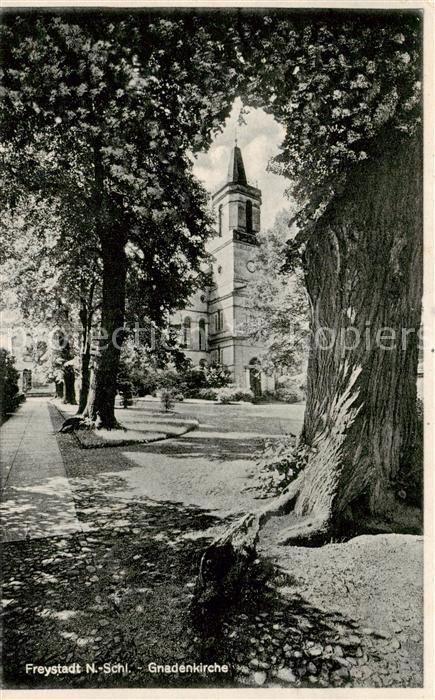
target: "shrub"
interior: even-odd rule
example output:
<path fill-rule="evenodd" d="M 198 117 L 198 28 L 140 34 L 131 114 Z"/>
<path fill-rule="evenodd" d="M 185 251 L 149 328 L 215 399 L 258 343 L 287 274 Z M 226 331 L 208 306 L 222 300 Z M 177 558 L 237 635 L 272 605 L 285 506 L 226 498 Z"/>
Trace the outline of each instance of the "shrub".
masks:
<path fill-rule="evenodd" d="M 221 365 L 216 363 L 214 363 L 205 368 L 206 386 L 213 388 L 220 388 L 227 387 L 231 382 L 231 373 L 225 365 Z"/>
<path fill-rule="evenodd" d="M 0 349 L 0 409 L 2 418 L 8 413 L 14 412 L 22 401 L 24 395 L 19 392 L 18 382 L 19 378 L 19 373 L 15 367 L 15 359 L 6 349 Z"/>
<path fill-rule="evenodd" d="M 234 401 L 236 401 L 253 402 L 255 397 L 254 398 L 254 393 L 249 389 L 239 388 L 235 387 L 234 390 Z"/>
<path fill-rule="evenodd" d="M 217 400 L 223 404 L 227 404 L 232 402 L 243 401 L 252 402 L 254 399 L 254 393 L 250 390 L 233 386 L 231 387 L 224 387 L 217 390 Z"/>
<path fill-rule="evenodd" d="M 26 396 L 25 393 L 21 392 L 18 392 L 14 397 L 14 401 L 15 407 L 17 407 L 26 400 Z"/>
<path fill-rule="evenodd" d="M 218 402 L 222 404 L 228 404 L 234 401 L 234 393 L 233 389 L 224 387 L 216 390 Z"/>
<path fill-rule="evenodd" d="M 197 398 L 199 398 L 209 400 L 217 400 L 217 390 L 212 388 L 203 388 L 198 391 Z"/>
<path fill-rule="evenodd" d="M 280 438 L 273 438 L 265 440 L 263 449 L 257 463 L 259 467 L 259 487 L 265 496 L 276 495 L 292 481 L 294 480 L 306 463 L 306 453 L 296 447 L 296 437 L 292 434 L 288 434 Z"/>
<path fill-rule="evenodd" d="M 297 403 L 301 402 L 305 400 L 305 394 L 301 389 L 294 386 L 287 386 L 283 387 L 279 387 L 276 392 L 276 397 L 281 401 L 288 403 Z"/>
<path fill-rule="evenodd" d="M 155 395 L 157 388 L 157 373 L 153 370 L 147 370 L 140 378 L 134 375 L 131 377 L 134 391 L 138 396 L 142 397 L 148 395 Z"/>
<path fill-rule="evenodd" d="M 187 397 L 194 398 L 198 395 L 199 391 L 207 386 L 207 379 L 204 368 L 188 368 L 181 376 L 184 392 Z"/>
<path fill-rule="evenodd" d="M 122 381 L 118 383 L 118 390 L 121 397 L 121 402 L 123 407 L 126 408 L 133 404 L 133 390 L 132 383 L 128 381 Z"/>
<path fill-rule="evenodd" d="M 173 389 L 179 386 L 182 380 L 182 376 L 174 369 L 166 369 L 158 372 L 156 376 L 156 383 L 158 388 L 163 389 Z"/>
<path fill-rule="evenodd" d="M 171 389 L 162 389 L 160 397 L 162 406 L 166 412 L 171 411 L 174 406 L 175 400 L 175 392 Z"/>

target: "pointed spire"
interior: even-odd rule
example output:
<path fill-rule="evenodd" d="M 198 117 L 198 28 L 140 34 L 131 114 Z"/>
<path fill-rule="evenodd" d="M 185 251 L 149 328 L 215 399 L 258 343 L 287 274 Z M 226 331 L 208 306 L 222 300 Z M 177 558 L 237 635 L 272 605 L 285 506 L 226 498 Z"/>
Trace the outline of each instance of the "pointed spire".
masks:
<path fill-rule="evenodd" d="M 235 144 L 232 150 L 229 164 L 227 181 L 228 183 L 237 184 L 247 185 L 247 182 L 244 165 L 240 148 L 237 145 L 237 139 L 235 139 Z"/>

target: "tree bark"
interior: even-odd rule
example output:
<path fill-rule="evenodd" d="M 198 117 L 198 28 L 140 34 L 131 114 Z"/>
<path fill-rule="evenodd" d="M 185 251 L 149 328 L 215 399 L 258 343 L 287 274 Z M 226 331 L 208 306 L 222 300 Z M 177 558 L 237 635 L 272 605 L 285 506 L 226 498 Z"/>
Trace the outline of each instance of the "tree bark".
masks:
<path fill-rule="evenodd" d="M 103 268 L 102 280 L 101 326 L 98 352 L 94 358 L 87 403 L 83 416 L 95 423 L 97 427 L 111 429 L 117 426 L 114 411 L 121 344 L 123 340 L 127 262 L 125 251 L 126 239 L 126 222 L 121 199 L 112 192 L 110 199 L 105 192 L 105 176 L 102 157 L 101 140 L 96 138 L 93 149 L 94 165 L 94 214 L 96 231 L 101 247 Z"/>
<path fill-rule="evenodd" d="M 68 366 L 63 369 L 64 385 L 64 392 L 63 403 L 75 405 L 77 403 L 76 399 L 75 384 L 75 372 L 73 366 Z"/>
<path fill-rule="evenodd" d="M 60 356 L 62 360 L 63 390 L 63 403 L 75 405 L 77 403 L 75 389 L 75 371 L 73 365 L 71 364 L 74 356 L 74 351 L 71 342 L 70 336 L 63 331 L 59 333 Z"/>
<path fill-rule="evenodd" d="M 84 414 L 92 421 L 97 422 L 98 426 L 110 429 L 117 426 L 114 412 L 121 345 L 123 340 L 123 334 L 125 307 L 125 291 L 127 264 L 125 252 L 125 234 L 121 229 L 113 226 L 110 237 L 106 236 L 102 242 L 103 272 L 101 328 L 99 352 L 94 359 L 94 365 L 91 377 L 87 406 Z"/>
<path fill-rule="evenodd" d="M 90 344 L 87 338 L 81 356 L 80 381 L 78 414 L 82 414 L 85 411 L 88 399 L 90 386 L 90 362 L 91 358 L 90 349 Z"/>
<path fill-rule="evenodd" d="M 296 480 L 275 500 L 258 513 L 245 516 L 206 550 L 202 559 L 196 594 L 196 603 L 224 594 L 233 574 L 246 569 L 255 554 L 255 547 L 261 527 L 274 515 L 293 512 L 292 524 L 281 533 L 280 544 L 316 544 L 350 527 L 363 530 L 375 523 L 381 529 L 394 521 L 395 510 L 403 506 L 395 500 L 395 481 L 412 448 L 416 416 L 416 382 L 422 289 L 422 151 L 420 138 L 401 145 L 385 137 L 371 159 L 356 167 L 350 173 L 344 190 L 324 214 L 307 244 L 303 260 L 311 309 L 311 339 L 304 424 L 299 446 L 305 465 Z"/>
<path fill-rule="evenodd" d="M 89 293 L 87 299 L 82 298 L 81 303 L 81 307 L 79 315 L 82 328 L 82 339 L 81 354 L 80 377 L 79 404 L 77 414 L 83 414 L 86 408 L 89 394 L 90 384 L 91 343 L 91 334 L 93 315 L 93 302 L 94 298 L 95 282 L 91 282 Z"/>
<path fill-rule="evenodd" d="M 314 452 L 305 471 L 305 478 L 295 508 L 296 513 L 328 512 L 335 521 L 350 509 L 355 517 L 374 516 L 384 520 L 390 518 L 394 509 L 394 485 L 402 462 L 407 459 L 414 435 L 416 416 L 416 384 L 422 289 L 422 155 L 420 139 L 399 146 L 391 138 L 372 160 L 355 169 L 342 196 L 335 203 L 308 244 L 305 256 L 306 282 L 312 309 L 311 328 L 313 335 L 309 360 L 307 401 L 302 439 Z M 320 328 L 329 328 L 334 341 L 328 349 L 319 347 Z M 361 340 L 351 347 L 353 337 Z"/>
<path fill-rule="evenodd" d="M 63 398 L 64 392 L 64 383 L 61 381 L 56 381 L 55 384 L 55 394 L 56 398 Z"/>

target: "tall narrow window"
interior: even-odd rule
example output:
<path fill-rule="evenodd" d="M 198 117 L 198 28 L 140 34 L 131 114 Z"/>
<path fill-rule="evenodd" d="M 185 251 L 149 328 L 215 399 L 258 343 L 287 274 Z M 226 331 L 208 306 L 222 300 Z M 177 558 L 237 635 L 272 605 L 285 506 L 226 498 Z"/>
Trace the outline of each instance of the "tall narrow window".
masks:
<path fill-rule="evenodd" d="M 191 347 L 191 321 L 189 317 L 184 318 L 183 329 L 183 346 L 187 348 Z"/>
<path fill-rule="evenodd" d="M 218 230 L 219 236 L 222 236 L 222 232 L 223 214 L 223 205 L 219 205 L 218 212 Z"/>
<path fill-rule="evenodd" d="M 223 312 L 222 310 L 218 310 L 215 315 L 215 331 L 219 331 L 223 329 Z"/>
<path fill-rule="evenodd" d="M 199 350 L 206 350 L 206 328 L 205 321 L 204 319 L 200 319 L 199 324 Z"/>
<path fill-rule="evenodd" d="M 252 233 L 252 203 L 249 199 L 246 203 L 246 230 L 248 233 Z"/>

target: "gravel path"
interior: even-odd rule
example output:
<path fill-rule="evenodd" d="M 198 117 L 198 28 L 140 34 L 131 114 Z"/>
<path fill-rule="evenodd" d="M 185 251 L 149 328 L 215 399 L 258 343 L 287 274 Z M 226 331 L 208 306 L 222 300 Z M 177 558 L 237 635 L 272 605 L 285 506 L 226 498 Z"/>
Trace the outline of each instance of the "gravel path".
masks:
<path fill-rule="evenodd" d="M 82 531 L 69 536 L 6 543 L 4 582 L 5 679 L 7 687 L 219 687 L 419 687 L 421 683 L 421 571 L 422 540 L 417 537 L 378 536 L 313 549 L 277 547 L 270 535 L 260 542 L 263 555 L 253 568 L 251 581 L 239 599 L 208 621 L 205 631 L 193 626 L 188 611 L 202 550 L 215 534 L 242 512 L 258 507 L 251 485 L 255 470 L 253 458 L 261 442 L 256 436 L 264 425 L 264 434 L 284 433 L 282 407 L 268 417 L 266 408 L 253 407 L 249 416 L 232 407 L 210 408 L 197 434 L 148 446 L 83 450 L 73 435 L 57 435 Z M 147 663 L 200 662 L 227 663 L 229 674 L 152 674 Z M 45 677 L 26 673 L 26 663 L 56 664 L 60 662 L 95 663 L 98 672 Z M 106 675 L 104 663 L 128 664 L 127 668 Z M 60 414 L 52 408 L 53 428 L 61 426 Z M 235 439 L 231 434 L 250 432 L 253 438 Z"/>

